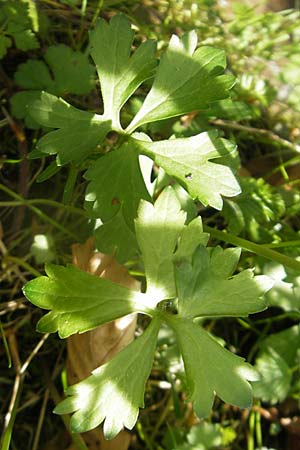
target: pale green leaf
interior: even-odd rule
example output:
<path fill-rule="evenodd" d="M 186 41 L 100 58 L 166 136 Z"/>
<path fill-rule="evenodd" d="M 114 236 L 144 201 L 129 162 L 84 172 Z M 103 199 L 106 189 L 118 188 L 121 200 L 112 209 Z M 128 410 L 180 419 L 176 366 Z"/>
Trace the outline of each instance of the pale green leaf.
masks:
<path fill-rule="evenodd" d="M 209 238 L 209 234 L 203 232 L 202 220 L 200 216 L 198 216 L 187 225 L 183 228 L 178 245 L 177 249 L 174 256 L 174 261 L 187 260 L 191 260 L 196 248 L 200 245 L 206 246 Z"/>
<path fill-rule="evenodd" d="M 152 312 L 148 297 L 144 294 L 134 291 L 105 279 L 97 277 L 71 266 L 65 267 L 50 264 L 46 266 L 46 276 L 39 277 L 27 283 L 24 288 L 24 294 L 34 305 L 51 311 L 39 321 L 37 328 L 42 332 L 59 332 L 60 337 L 64 338 L 78 332 L 83 332 L 133 312 L 142 312 L 148 314 Z"/>
<path fill-rule="evenodd" d="M 33 243 L 32 243 L 30 251 L 35 260 L 37 264 L 42 264 L 51 262 L 55 259 L 56 255 L 54 241 L 51 235 L 43 234 L 35 234 Z"/>
<path fill-rule="evenodd" d="M 206 421 L 203 421 L 197 425 L 193 426 L 189 431 L 187 438 L 189 444 L 197 446 L 198 445 L 202 445 L 205 450 L 209 450 L 209 449 L 221 446 L 222 442 L 222 437 L 221 433 L 220 424 L 210 423 Z"/>
<path fill-rule="evenodd" d="M 130 55 L 134 34 L 129 21 L 124 15 L 116 15 L 111 19 L 109 23 L 102 19 L 98 20 L 95 29 L 90 32 L 90 52 L 96 65 L 101 87 L 104 106 L 104 116 L 112 120 L 113 125 L 116 129 L 120 129 L 119 116 L 120 109 L 141 83 L 153 75 L 156 65 L 156 61 L 154 57 L 155 47 L 155 43 L 151 41 L 147 41 L 141 45 L 132 55 Z"/>
<path fill-rule="evenodd" d="M 286 280 L 287 276 L 284 266 L 274 261 L 265 264 L 263 269 L 263 273 L 268 276 L 274 281 L 274 285 L 271 291 L 267 294 L 267 298 L 269 305 L 283 309 L 285 311 L 296 311 L 300 313 L 300 301 L 299 276 L 292 277 L 289 281 Z"/>
<path fill-rule="evenodd" d="M 147 292 L 159 300 L 175 297 L 175 289 L 173 257 L 178 237 L 184 225 L 186 214 L 181 210 L 179 202 L 173 189 L 169 186 L 159 196 L 154 205 L 148 202 L 142 200 L 139 207 L 138 216 L 135 223 L 137 240 L 141 251 L 144 264 L 147 282 Z"/>
<path fill-rule="evenodd" d="M 44 153 L 53 154 L 58 154 L 57 159 L 58 165 L 63 165 L 69 162 L 75 162 L 80 163 L 103 141 L 110 128 L 110 121 L 104 120 L 103 116 L 80 110 L 70 105 L 62 99 L 50 94 L 43 92 L 38 100 L 36 100 L 30 104 L 30 114 L 36 122 L 46 127 L 58 128 L 60 129 L 51 132 L 42 137 L 38 142 L 36 148 Z"/>
<path fill-rule="evenodd" d="M 119 148 L 101 157 L 97 160 L 85 174 L 85 178 L 90 181 L 86 193 L 87 208 L 92 210 L 94 216 L 100 217 L 103 222 L 110 220 L 121 209 L 127 224 L 133 231 L 134 227 L 134 219 L 136 218 L 139 201 L 143 199 L 150 201 L 152 200 L 146 188 L 141 171 L 139 161 L 139 156 L 135 148 L 130 148 L 129 144 L 124 144 Z"/>
<path fill-rule="evenodd" d="M 271 334 L 264 339 L 260 344 L 260 349 L 259 358 L 263 354 L 268 353 L 270 348 L 274 350 L 278 355 L 280 355 L 290 367 L 294 367 L 297 363 L 297 354 L 300 348 L 300 328 L 299 324 L 298 324 L 277 333 Z"/>
<path fill-rule="evenodd" d="M 146 381 L 150 374 L 156 345 L 157 336 L 160 325 L 159 319 L 153 319 L 145 332 L 107 363 L 93 371 L 92 375 L 79 383 L 68 388 L 66 393 L 69 397 L 56 407 L 54 412 L 61 414 L 75 412 L 71 419 L 71 431 L 76 432 L 84 432 L 96 427 L 104 421 L 103 430 L 106 439 L 112 439 L 125 427 L 131 430 L 135 425 L 140 407 L 144 407 L 144 394 Z"/>
<path fill-rule="evenodd" d="M 181 40 L 173 34 L 168 48 L 161 58 L 160 62 L 153 85 L 144 102 L 141 108 L 127 129 L 132 131 L 143 124 L 168 118 L 207 108 L 211 102 L 225 98 L 229 96 L 228 90 L 234 85 L 234 77 L 230 75 L 224 75 L 224 70 L 226 66 L 225 54 L 223 50 L 217 49 L 210 47 L 200 47 L 194 52 L 197 43 L 195 32 L 192 32 Z"/>
<path fill-rule="evenodd" d="M 219 246 L 215 249 L 207 249 L 203 247 L 199 247 L 194 254 L 192 263 L 186 262 L 181 263 L 176 269 L 175 274 L 178 296 L 179 315 L 190 318 L 204 316 L 245 316 L 249 314 L 266 309 L 266 303 L 262 295 L 271 288 L 273 283 L 267 276 L 254 276 L 253 270 L 245 270 L 234 276 L 231 276 L 236 266 L 241 249 L 232 249 L 222 250 Z"/>
<path fill-rule="evenodd" d="M 292 375 L 292 371 L 281 356 L 272 348 L 268 348 L 268 352 L 263 352 L 256 360 L 256 364 L 255 366 L 258 372 L 261 376 L 260 380 L 253 383 L 254 395 L 266 402 L 273 404 L 283 401 L 287 397 L 291 387 Z"/>
<path fill-rule="evenodd" d="M 223 202 L 221 195 L 231 197 L 240 193 L 240 187 L 230 168 L 214 162 L 226 155 L 230 155 L 235 153 L 236 149 L 235 145 L 224 139 L 218 138 L 215 131 L 201 133 L 195 136 L 190 137 L 151 142 L 139 139 L 144 137 L 137 134 L 134 135 L 134 142 L 142 153 L 151 158 L 170 175 L 176 178 L 180 182 L 193 198 L 198 198 L 205 206 L 209 205 L 217 209 L 222 209 Z"/>
<path fill-rule="evenodd" d="M 202 328 L 189 320 L 172 317 L 168 321 L 174 330 L 184 362 L 188 388 L 189 400 L 193 402 L 193 406 L 195 411 L 199 417 L 204 417 L 208 416 L 212 406 L 215 394 L 225 402 L 244 408 L 250 407 L 252 402 L 252 390 L 250 385 L 247 380 L 252 381 L 257 380 L 257 373 L 249 364 L 245 363 L 243 358 L 237 356 L 225 349 L 220 345 Z"/>

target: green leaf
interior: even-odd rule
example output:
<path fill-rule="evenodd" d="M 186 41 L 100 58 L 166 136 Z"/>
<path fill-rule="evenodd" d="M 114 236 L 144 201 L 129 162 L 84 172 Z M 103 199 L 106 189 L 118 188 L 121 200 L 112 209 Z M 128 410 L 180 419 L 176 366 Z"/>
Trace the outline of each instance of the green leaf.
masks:
<path fill-rule="evenodd" d="M 139 246 L 141 250 L 144 264 L 147 282 L 147 292 L 159 300 L 175 297 L 176 293 L 174 275 L 173 256 L 178 237 L 184 225 L 186 214 L 181 209 L 180 204 L 173 189 L 169 186 L 159 196 L 154 205 L 148 202 L 142 200 L 140 204 L 136 221 L 136 234 Z"/>
<path fill-rule="evenodd" d="M 258 372 L 261 376 L 261 379 L 253 383 L 254 395 L 266 402 L 270 402 L 272 404 L 283 401 L 288 395 L 291 386 L 292 376 L 292 372 L 282 357 L 273 349 L 269 347 L 268 353 L 264 352 L 256 360 L 256 364 L 255 366 Z"/>
<path fill-rule="evenodd" d="M 136 133 L 134 141 L 140 152 L 151 158 L 170 175 L 176 178 L 180 182 L 193 198 L 198 198 L 205 206 L 209 205 L 221 211 L 223 203 L 221 195 L 231 197 L 240 193 L 240 188 L 238 183 L 229 167 L 209 161 L 217 160 L 225 155 L 232 155 L 236 150 L 236 146 L 224 139 L 218 138 L 215 131 L 201 133 L 195 136 L 190 137 L 151 142 L 138 139 L 142 136 Z"/>
<path fill-rule="evenodd" d="M 146 381 L 150 374 L 153 360 L 160 320 L 156 318 L 151 323 L 141 337 L 134 341 L 107 363 L 93 371 L 92 375 L 79 383 L 67 389 L 66 393 L 69 397 L 55 408 L 55 413 L 62 414 L 75 412 L 71 419 L 71 432 L 84 432 L 94 428 L 104 421 L 103 431 L 106 439 L 112 439 L 125 427 L 131 430 L 136 423 L 140 406 L 144 408 L 144 393 Z"/>
<path fill-rule="evenodd" d="M 104 253 L 112 255 L 116 258 L 119 263 L 125 263 L 131 258 L 137 256 L 138 252 L 138 247 L 136 237 L 133 231 L 128 226 L 124 219 L 122 209 L 120 209 L 118 213 L 111 219 L 96 229 L 94 233 L 96 240 L 97 248 Z"/>
<path fill-rule="evenodd" d="M 40 91 L 24 91 L 22 92 L 18 92 L 10 98 L 11 111 L 14 117 L 18 119 L 24 119 L 25 123 L 28 128 L 35 129 L 40 128 L 40 126 L 28 113 L 33 102 L 39 99 Z"/>
<path fill-rule="evenodd" d="M 242 192 L 240 195 L 230 201 L 226 200 L 224 204 L 224 208 L 222 212 L 228 224 L 228 231 L 238 234 L 244 229 L 248 232 L 252 240 L 259 241 L 265 241 L 268 236 L 268 230 L 280 220 L 285 211 L 285 202 L 278 190 L 267 183 L 261 178 L 257 179 L 249 177 L 241 177 L 239 181 L 241 186 Z"/>
<path fill-rule="evenodd" d="M 44 62 L 40 60 L 29 60 L 19 65 L 17 70 L 15 73 L 14 78 L 17 84 L 21 87 L 25 89 L 42 90 L 50 90 L 53 82 L 49 70 Z"/>
<path fill-rule="evenodd" d="M 90 52 L 96 65 L 101 87 L 104 106 L 104 116 L 112 120 L 114 129 L 122 129 L 119 120 L 119 113 L 121 108 L 128 99 L 135 91 L 141 83 L 152 76 L 156 65 L 156 61 L 154 57 L 155 47 L 155 43 L 151 41 L 147 41 L 141 45 L 132 55 L 130 55 L 134 34 L 129 21 L 124 15 L 116 15 L 111 19 L 109 24 L 103 19 L 98 20 L 97 24 L 94 30 L 90 32 Z"/>
<path fill-rule="evenodd" d="M 10 38 L 2 35 L 0 35 L 0 59 L 1 59 L 6 55 L 7 51 L 7 49 L 11 47 L 12 43 Z"/>
<path fill-rule="evenodd" d="M 270 348 L 274 350 L 278 355 L 280 355 L 290 367 L 294 367 L 297 363 L 297 353 L 300 348 L 300 329 L 299 325 L 295 325 L 277 333 L 271 334 L 264 339 L 260 344 L 260 350 L 259 357 L 263 357 L 263 354 L 268 353 Z"/>
<path fill-rule="evenodd" d="M 224 250 L 219 247 L 208 249 L 200 246 L 195 252 L 192 263 L 184 262 L 177 267 L 175 273 L 178 295 L 178 308 L 180 316 L 191 318 L 202 316 L 245 316 L 252 313 L 264 310 L 266 307 L 266 302 L 261 296 L 272 287 L 272 282 L 267 276 L 254 276 L 253 270 L 245 270 L 232 277 L 232 274 L 236 267 L 241 250 L 237 248 Z"/>
<path fill-rule="evenodd" d="M 49 179 L 62 169 L 58 166 L 57 167 L 56 161 L 52 161 L 38 176 L 36 179 L 37 184 L 38 183 L 41 183 Z"/>
<path fill-rule="evenodd" d="M 88 94 L 94 86 L 94 82 L 95 72 L 94 68 L 90 63 L 87 55 L 79 51 L 75 51 L 69 47 L 61 43 L 60 45 L 50 46 L 45 55 L 45 59 L 51 70 L 54 78 L 52 91 L 58 95 L 62 95 L 69 92 L 79 95 Z"/>
<path fill-rule="evenodd" d="M 250 385 L 247 380 L 257 380 L 257 374 L 255 370 L 241 358 L 231 353 L 216 342 L 204 329 L 187 319 L 177 318 L 173 317 L 168 319 L 170 326 L 174 329 L 179 346 L 184 362 L 189 394 L 189 400 L 193 402 L 193 406 L 195 411 L 199 417 L 206 417 L 210 412 L 215 394 L 224 401 L 242 408 L 250 407 L 252 402 L 252 390 Z"/>
<path fill-rule="evenodd" d="M 153 85 L 141 108 L 127 129 L 132 131 L 143 124 L 189 113 L 193 111 L 206 109 L 211 102 L 225 98 L 229 96 L 228 90 L 234 85 L 234 76 L 223 74 L 226 66 L 225 54 L 223 50 L 207 47 L 200 47 L 195 51 L 197 43 L 196 33 L 192 31 L 180 40 L 176 35 L 172 36 L 168 48 L 161 58 Z"/>
<path fill-rule="evenodd" d="M 85 174 L 85 178 L 90 181 L 86 193 L 87 208 L 92 209 L 88 206 L 92 204 L 93 215 L 100 217 L 103 222 L 109 220 L 122 208 L 123 216 L 129 228 L 134 229 L 134 220 L 137 215 L 138 205 L 141 199 L 151 201 L 151 198 L 146 188 L 139 164 L 139 156 L 135 148 L 130 148 L 129 144 L 124 144 L 119 148 L 101 157 L 97 160 Z"/>
<path fill-rule="evenodd" d="M 69 47 L 63 44 L 50 46 L 45 54 L 45 59 L 47 66 L 44 61 L 31 59 L 19 65 L 15 75 L 15 79 L 18 85 L 26 89 L 44 90 L 56 95 L 63 95 L 67 93 L 71 93 L 81 95 L 89 93 L 94 85 L 94 78 L 95 72 L 93 67 L 90 63 L 87 55 L 79 51 L 75 51 Z"/>
<path fill-rule="evenodd" d="M 286 281 L 287 275 L 284 266 L 274 261 L 264 264 L 263 273 L 268 276 L 274 281 L 274 285 L 271 291 L 267 295 L 268 305 L 280 308 L 286 311 L 296 311 L 300 313 L 300 297 L 299 278 L 298 274 L 294 278 L 290 280 L 291 282 Z"/>
<path fill-rule="evenodd" d="M 209 234 L 203 232 L 202 220 L 200 216 L 198 216 L 187 225 L 183 228 L 178 245 L 174 258 L 175 261 L 179 261 L 184 259 L 190 262 L 197 247 L 200 245 L 206 246 L 209 238 Z"/>
<path fill-rule="evenodd" d="M 65 267 L 50 264 L 45 266 L 47 276 L 42 276 L 27 283 L 24 288 L 24 294 L 34 305 L 51 311 L 38 322 L 37 329 L 42 332 L 59 332 L 60 337 L 65 338 L 75 333 L 87 331 L 115 319 L 134 312 L 142 312 L 148 314 L 153 312 L 149 304 L 149 298 L 144 294 L 139 293 L 105 279 L 97 277 L 71 266 Z"/>
<path fill-rule="evenodd" d="M 213 448 L 221 446 L 222 442 L 221 437 L 220 424 L 210 423 L 205 421 L 201 423 L 192 427 L 189 431 L 187 438 L 189 444 L 202 447 L 204 450 Z"/>
<path fill-rule="evenodd" d="M 80 163 L 103 141 L 110 128 L 110 121 L 104 120 L 103 116 L 80 110 L 70 105 L 62 99 L 47 93 L 43 92 L 38 100 L 34 101 L 30 106 L 30 116 L 44 127 L 60 128 L 51 132 L 42 137 L 38 142 L 36 148 L 44 153 L 53 154 L 58 154 L 57 159 L 58 165 L 63 165 L 69 162 L 75 162 Z"/>
<path fill-rule="evenodd" d="M 39 43 L 36 36 L 35 35 L 31 30 L 27 29 L 17 33 L 14 33 L 13 38 L 14 36 L 15 43 L 17 48 L 24 51 L 35 49 L 39 48 Z"/>

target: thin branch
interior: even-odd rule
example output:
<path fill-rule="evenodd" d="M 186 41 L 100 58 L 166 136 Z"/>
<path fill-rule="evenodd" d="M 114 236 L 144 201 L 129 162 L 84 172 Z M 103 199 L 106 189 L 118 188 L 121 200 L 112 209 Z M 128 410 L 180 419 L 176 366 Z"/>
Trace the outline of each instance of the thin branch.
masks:
<path fill-rule="evenodd" d="M 260 135 L 272 141 L 277 144 L 281 145 L 283 147 L 288 148 L 293 151 L 300 153 L 300 145 L 295 144 L 286 139 L 282 138 L 273 132 L 269 130 L 256 128 L 243 125 L 233 122 L 220 119 L 216 119 L 209 122 L 212 124 L 220 127 L 246 132 L 251 134 Z"/>

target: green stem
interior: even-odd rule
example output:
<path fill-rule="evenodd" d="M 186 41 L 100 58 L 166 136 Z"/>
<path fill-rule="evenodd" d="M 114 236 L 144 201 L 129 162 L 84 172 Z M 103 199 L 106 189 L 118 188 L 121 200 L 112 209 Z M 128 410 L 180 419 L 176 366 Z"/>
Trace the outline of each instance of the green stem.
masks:
<path fill-rule="evenodd" d="M 50 217 L 44 213 L 38 208 L 32 204 L 32 201 L 28 201 L 5 186 L 1 184 L 0 185 L 0 190 L 1 190 L 6 193 L 10 196 L 29 208 L 32 211 L 42 220 L 49 223 L 50 224 L 54 227 L 58 229 L 62 232 L 67 235 L 71 238 L 77 241 L 78 240 L 78 236 L 64 227 L 55 220 Z M 49 200 L 48 203 L 49 205 Z M 59 202 L 54 202 L 57 203 Z"/>
<path fill-rule="evenodd" d="M 256 440 L 257 446 L 258 448 L 262 448 L 263 444 L 262 434 L 261 423 L 261 415 L 259 411 L 259 410 L 255 412 L 255 422 Z"/>
<path fill-rule="evenodd" d="M 268 248 L 278 248 L 295 247 L 300 246 L 300 240 L 291 240 L 293 241 L 277 242 L 279 243 L 263 244 Z"/>
<path fill-rule="evenodd" d="M 300 272 L 300 261 L 297 260 L 273 250 L 264 245 L 254 243 L 245 239 L 236 236 L 226 232 L 204 225 L 204 231 L 210 233 L 214 237 L 220 240 L 240 247 L 246 250 L 254 253 L 272 261 L 276 261 L 285 266 Z"/>
<path fill-rule="evenodd" d="M 249 432 L 247 442 L 247 450 L 254 450 L 254 440 L 255 422 L 255 414 L 253 410 L 251 410 L 249 418 Z"/>
<path fill-rule="evenodd" d="M 5 256 L 5 260 L 6 260 L 10 261 L 22 267 L 36 277 L 40 277 L 41 275 L 41 273 L 39 272 L 28 263 L 22 259 L 15 256 L 7 255 Z"/>
<path fill-rule="evenodd" d="M 4 346 L 4 349 L 7 356 L 8 364 L 8 368 L 11 368 L 12 366 L 12 362 L 10 352 L 7 341 L 4 330 L 2 325 L 1 318 L 0 320 L 0 331 L 2 338 Z"/>

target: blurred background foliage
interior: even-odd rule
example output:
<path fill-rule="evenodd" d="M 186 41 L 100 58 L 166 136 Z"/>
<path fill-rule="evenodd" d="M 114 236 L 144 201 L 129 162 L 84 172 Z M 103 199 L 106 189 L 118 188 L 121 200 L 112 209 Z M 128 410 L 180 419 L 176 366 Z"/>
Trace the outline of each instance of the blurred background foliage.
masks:
<path fill-rule="evenodd" d="M 172 33 L 180 35 L 187 30 L 196 29 L 200 44 L 215 46 L 226 50 L 229 71 L 236 76 L 237 81 L 230 100 L 216 102 L 209 110 L 144 126 L 153 137 L 186 136 L 213 128 L 237 144 L 239 151 L 239 181 L 243 191 L 238 197 L 226 200 L 221 213 L 191 201 L 186 208 L 201 214 L 205 225 L 226 230 L 231 234 L 297 257 L 300 249 L 300 50 L 300 14 L 298 1 L 274 1 L 270 2 L 210 0 L 129 1 L 107 0 L 0 0 L 0 95 L 1 99 L 0 206 L 0 242 L 1 264 L 0 312 L 2 344 L 0 348 L 0 413 L 3 429 L 7 425 L 5 418 L 10 404 L 16 417 L 10 433 L 10 449 L 64 450 L 71 443 L 67 425 L 50 412 L 62 393 L 65 374 L 64 343 L 55 336 L 47 337 L 41 350 L 35 346 L 44 343 L 34 330 L 41 313 L 25 301 L 20 290 L 27 280 L 43 272 L 43 263 L 51 261 L 64 264 L 71 261 L 71 243 L 84 241 L 91 235 L 94 224 L 88 221 L 82 208 L 85 185 L 81 169 L 73 165 L 70 170 L 57 165 L 53 157 L 38 154 L 34 149 L 35 143 L 44 132 L 27 113 L 31 103 L 42 89 L 63 97 L 76 107 L 101 113 L 102 105 L 94 68 L 88 55 L 88 31 L 99 17 L 109 18 L 117 12 L 127 14 L 137 32 L 135 45 L 147 38 L 158 40 L 158 53 L 165 48 Z M 300 274 L 273 262 L 268 262 L 245 251 L 239 268 L 255 267 L 256 272 L 271 275 L 276 285 L 268 296 L 270 307 L 266 312 L 243 319 L 211 320 L 204 324 L 219 339 L 230 343 L 230 350 L 247 358 L 261 372 L 261 381 L 254 383 L 255 400 L 252 410 L 242 411 L 216 401 L 210 420 L 199 422 L 185 401 L 182 365 L 171 330 L 161 330 L 154 368 L 147 390 L 146 406 L 132 435 L 130 448 L 155 450 L 258 449 L 295 450 L 300 448 L 300 386 L 299 379 L 300 337 L 299 330 L 300 306 Z M 138 108 L 147 90 L 147 82 L 123 110 L 123 122 L 128 122 Z M 159 170 L 159 187 L 170 181 Z M 30 357 L 31 364 L 20 377 L 20 368 Z M 141 321 L 136 332 L 141 332 L 144 325 Z M 15 390 L 18 380 L 23 388 Z M 212 243 L 220 242 L 212 235 Z"/>

